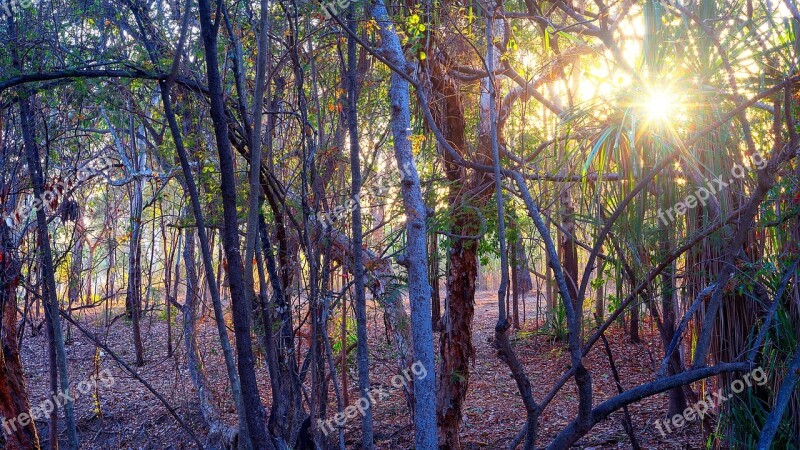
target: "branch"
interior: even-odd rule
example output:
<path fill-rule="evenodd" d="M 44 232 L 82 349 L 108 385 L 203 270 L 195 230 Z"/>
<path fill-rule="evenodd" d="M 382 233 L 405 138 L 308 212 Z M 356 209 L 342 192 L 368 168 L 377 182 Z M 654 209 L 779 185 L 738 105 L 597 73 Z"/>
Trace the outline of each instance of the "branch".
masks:
<path fill-rule="evenodd" d="M 655 380 L 624 392 L 600 404 L 591 411 L 588 423 L 580 423 L 577 419 L 572 421 L 566 428 L 562 430 L 546 449 L 559 449 L 568 448 L 589 431 L 595 424 L 604 419 L 614 411 L 632 403 L 679 386 L 683 386 L 696 381 L 727 372 L 743 372 L 751 369 L 750 363 L 744 362 L 736 363 L 722 363 L 715 366 L 696 369 L 665 378 Z"/>

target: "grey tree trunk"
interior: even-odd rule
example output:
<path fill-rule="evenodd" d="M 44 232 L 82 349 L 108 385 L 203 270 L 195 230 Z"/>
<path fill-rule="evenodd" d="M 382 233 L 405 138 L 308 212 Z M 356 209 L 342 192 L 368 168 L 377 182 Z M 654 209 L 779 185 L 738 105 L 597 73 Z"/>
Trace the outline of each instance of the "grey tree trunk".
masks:
<path fill-rule="evenodd" d="M 401 76 L 392 72 L 389 94 L 391 105 L 391 123 L 396 161 L 401 173 L 401 190 L 406 212 L 407 243 L 406 254 L 398 260 L 408 269 L 408 277 L 413 347 L 415 360 L 423 366 L 425 376 L 418 376 L 414 383 L 414 419 L 416 448 L 426 450 L 435 449 L 437 445 L 433 333 L 431 319 L 430 287 L 427 276 L 426 230 L 426 208 L 423 200 L 419 178 L 413 157 L 411 143 L 408 138 L 411 131 L 409 99 L 409 85 Z M 401 45 L 383 1 L 377 0 L 372 10 L 372 16 L 379 25 L 382 45 L 381 51 L 387 59 L 397 67 L 406 67 Z"/>
<path fill-rule="evenodd" d="M 370 398 L 369 393 L 370 388 L 366 301 L 365 291 L 364 264 L 362 250 L 363 241 L 362 214 L 360 202 L 361 176 L 359 139 L 357 110 L 358 102 L 356 58 L 356 43 L 352 36 L 348 35 L 347 46 L 347 123 L 350 141 L 351 189 L 351 198 L 355 203 L 352 213 L 352 247 L 354 271 L 354 295 L 357 335 L 357 361 L 359 390 L 362 398 Z M 369 450 L 373 449 L 373 428 L 372 407 L 369 407 L 362 416 L 362 448 Z M 352 29 L 356 29 L 357 25 L 354 19 L 355 6 L 351 3 L 347 11 L 348 26 Z"/>
<path fill-rule="evenodd" d="M 128 280 L 128 286 L 126 298 L 126 315 L 132 322 L 133 336 L 136 358 L 136 365 L 140 367 L 144 365 L 143 348 L 141 337 L 140 325 L 141 303 L 141 239 L 142 235 L 141 224 L 141 218 L 143 209 L 142 180 L 139 176 L 133 180 L 133 192 L 130 199 L 131 211 L 130 220 L 131 234 L 128 264 L 129 269 Z M 137 156 L 134 160 L 134 169 L 139 171 L 139 159 Z"/>

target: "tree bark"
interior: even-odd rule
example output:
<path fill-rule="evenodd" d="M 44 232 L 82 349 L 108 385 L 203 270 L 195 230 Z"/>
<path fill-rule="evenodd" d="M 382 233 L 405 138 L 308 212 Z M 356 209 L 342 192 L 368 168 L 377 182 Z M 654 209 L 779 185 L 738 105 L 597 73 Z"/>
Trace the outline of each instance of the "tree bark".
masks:
<path fill-rule="evenodd" d="M 250 313 L 247 301 L 242 261 L 239 246 L 238 225 L 236 205 L 237 200 L 233 162 L 233 155 L 229 138 L 224 108 L 222 87 L 218 64 L 216 30 L 211 18 L 210 0 L 198 0 L 202 40 L 205 48 L 206 65 L 211 106 L 210 113 L 213 123 L 220 161 L 221 181 L 220 186 L 223 202 L 223 214 L 224 222 L 222 232 L 223 243 L 228 263 L 234 327 L 238 357 L 238 369 L 242 392 L 243 408 L 240 412 L 245 414 L 248 431 L 254 448 L 261 449 L 272 449 L 273 445 L 267 435 L 265 424 L 265 411 L 261 403 L 255 371 L 250 329 Z"/>
<path fill-rule="evenodd" d="M 194 233 L 190 228 L 185 231 L 184 261 L 186 272 L 186 298 L 182 309 L 184 342 L 187 354 L 187 366 L 191 380 L 197 392 L 200 411 L 209 430 L 207 438 L 207 445 L 211 448 L 231 448 L 236 436 L 236 430 L 225 425 L 221 418 L 213 398 L 213 393 L 201 358 L 197 339 L 196 324 L 199 295 L 198 290 L 199 283 L 195 260 L 195 238 Z"/>
<path fill-rule="evenodd" d="M 59 316 L 59 304 L 57 296 L 55 277 L 55 271 L 46 217 L 44 209 L 38 208 L 36 214 L 36 223 L 41 255 L 42 273 L 44 280 L 44 290 L 46 307 L 49 314 L 49 325 L 52 331 L 51 344 L 55 350 L 56 362 L 58 370 L 59 385 L 61 392 L 66 393 L 70 392 L 66 353 L 63 333 Z M 34 138 L 32 120 L 32 114 L 28 98 L 20 102 L 22 128 L 24 145 L 28 164 L 31 169 L 31 176 L 35 198 L 44 198 L 44 177 L 39 157 L 39 151 Z M 73 401 L 67 399 L 64 406 L 69 446 L 72 449 L 77 449 L 79 445 L 74 415 Z M 49 436 L 51 443 L 58 439 L 57 434 Z"/>
<path fill-rule="evenodd" d="M 141 218 L 143 209 L 142 186 L 142 180 L 139 176 L 133 180 L 133 190 L 130 201 L 131 209 L 130 222 L 131 234 L 129 244 L 129 252 L 128 265 L 129 269 L 128 280 L 128 286 L 126 298 L 126 314 L 128 319 L 132 321 L 133 336 L 136 358 L 136 364 L 139 368 L 144 365 L 143 347 L 140 326 L 141 304 L 141 240 L 142 236 L 141 225 Z M 139 170 L 140 159 L 136 150 L 137 146 L 134 143 L 134 169 Z"/>
<path fill-rule="evenodd" d="M 411 324 L 415 362 L 423 365 L 424 375 L 417 376 L 414 381 L 414 410 L 415 444 L 416 449 L 432 450 L 437 447 L 436 421 L 434 351 L 431 319 L 430 288 L 427 275 L 426 228 L 426 208 L 423 200 L 419 178 L 413 156 L 411 143 L 408 138 L 411 131 L 409 85 L 401 76 L 392 72 L 389 93 L 391 108 L 391 123 L 396 161 L 401 173 L 401 191 L 406 212 L 407 245 L 405 254 L 397 261 L 407 267 L 411 313 Z M 406 63 L 399 40 L 382 0 L 377 0 L 371 14 L 379 26 L 383 52 L 386 58 L 398 67 L 405 67 Z"/>
<path fill-rule="evenodd" d="M 663 332 L 662 344 L 666 349 L 674 337 L 676 324 L 676 304 L 677 294 L 675 286 L 675 264 L 671 263 L 663 272 L 661 276 L 661 291 Z M 667 416 L 671 417 L 677 414 L 682 414 L 687 405 L 686 397 L 681 386 L 669 389 L 669 404 Z M 662 225 L 660 232 L 660 253 L 667 256 L 671 250 L 670 238 L 671 234 L 666 226 Z M 675 375 L 681 372 L 682 366 L 680 358 L 680 352 L 676 351 L 671 355 L 669 364 L 667 368 L 667 376 Z M 671 204 L 666 196 L 664 201 L 668 208 Z"/>
<path fill-rule="evenodd" d="M 364 266 L 362 250 L 363 243 L 362 214 L 360 202 L 361 194 L 361 168 L 357 109 L 358 105 L 356 43 L 352 36 L 348 36 L 347 45 L 347 123 L 349 135 L 350 147 L 351 182 L 351 198 L 355 203 L 352 212 L 352 248 L 354 272 L 354 299 L 357 334 L 357 361 L 359 390 L 362 398 L 369 398 L 370 391 L 366 296 L 364 278 Z M 370 450 L 374 447 L 372 406 L 362 414 L 362 448 Z M 351 3 L 347 11 L 348 25 L 353 29 L 358 28 L 354 16 L 355 6 Z"/>
<path fill-rule="evenodd" d="M 33 419 L 24 427 L 17 422 L 7 423 L 23 414 L 31 415 L 29 399 L 17 338 L 17 292 L 22 264 L 15 253 L 16 245 L 12 243 L 12 231 L 4 223 L 0 223 L 0 317 L 0 344 L 2 348 L 0 355 L 0 414 L 2 418 L 2 432 L 5 439 L 5 449 L 12 450 L 40 449 L 38 434 Z"/>

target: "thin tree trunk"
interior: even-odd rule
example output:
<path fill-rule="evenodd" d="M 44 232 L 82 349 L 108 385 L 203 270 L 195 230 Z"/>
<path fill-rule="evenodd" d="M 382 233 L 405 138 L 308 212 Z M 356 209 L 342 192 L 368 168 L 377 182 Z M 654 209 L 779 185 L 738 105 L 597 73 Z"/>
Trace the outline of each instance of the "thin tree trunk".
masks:
<path fill-rule="evenodd" d="M 99 244 L 99 239 L 94 245 L 90 245 L 89 254 L 88 254 L 86 263 L 84 265 L 86 268 L 87 272 L 85 280 L 86 286 L 86 295 L 85 299 L 84 304 L 88 306 L 94 306 L 92 296 L 93 296 L 93 292 L 97 290 L 97 286 L 96 283 L 93 290 L 92 282 L 94 278 L 93 275 L 93 264 L 95 252 L 98 244 Z"/>
<path fill-rule="evenodd" d="M 596 284 L 594 312 L 595 319 L 599 325 L 604 319 L 604 312 L 605 308 L 604 303 L 604 298 L 605 280 L 603 280 L 603 263 L 598 262 L 598 266 L 596 270 Z M 603 253 L 603 247 L 601 246 L 599 251 Z"/>
<path fill-rule="evenodd" d="M 36 210 L 36 220 L 37 232 L 41 255 L 42 270 L 46 308 L 49 315 L 48 322 L 51 330 L 50 339 L 51 348 L 54 348 L 55 361 L 57 365 L 61 392 L 66 393 L 70 392 L 70 387 L 64 338 L 59 317 L 59 304 L 57 296 L 55 277 L 55 271 L 46 217 L 44 209 L 40 208 Z M 38 147 L 35 141 L 34 132 L 34 125 L 30 122 L 34 117 L 29 104 L 30 99 L 25 99 L 20 102 L 21 118 L 24 145 L 26 152 L 27 163 L 31 171 L 31 177 L 35 198 L 44 198 L 44 176 L 41 165 Z M 64 406 L 67 429 L 68 441 L 70 449 L 77 449 L 79 445 L 74 414 L 73 401 L 67 399 Z M 58 438 L 57 431 L 49 436 L 52 445 Z M 12 39 L 16 33 L 15 28 L 12 24 Z M 15 55 L 16 62 L 15 66 L 19 66 L 18 61 Z"/>
<path fill-rule="evenodd" d="M 358 103 L 356 57 L 356 43 L 352 36 L 348 35 L 347 46 L 347 121 L 350 145 L 351 185 L 351 199 L 355 204 L 352 213 L 352 245 L 354 272 L 354 299 L 357 335 L 357 360 L 359 392 L 362 398 L 369 398 L 370 388 L 366 301 L 365 284 L 365 273 L 362 249 L 363 242 L 362 215 L 360 202 L 361 178 L 360 155 L 357 111 Z M 374 440 L 373 431 L 372 406 L 362 414 L 362 448 L 368 450 L 372 449 Z M 347 11 L 347 21 L 351 29 L 356 29 L 357 25 L 354 16 L 355 6 L 351 3 Z"/>
<path fill-rule="evenodd" d="M 166 232 L 166 228 L 162 215 L 161 220 L 161 228 L 163 247 L 164 249 L 171 248 L 165 257 L 164 266 L 165 271 L 164 280 L 165 303 L 167 322 L 167 358 L 172 357 L 173 353 L 172 338 L 172 319 L 171 315 L 172 307 L 172 301 L 176 301 L 176 297 L 171 295 L 172 279 L 172 268 L 173 258 L 176 254 L 175 249 L 175 245 L 168 245 Z M 178 246 L 181 244 L 178 241 Z"/>
<path fill-rule="evenodd" d="M 486 36 L 488 44 L 486 58 L 489 76 L 482 79 L 482 85 L 480 103 L 479 141 L 483 147 L 487 146 L 491 149 L 498 223 L 498 236 L 500 247 L 500 262 L 501 280 L 497 294 L 498 304 L 498 318 L 495 328 L 494 338 L 499 357 L 507 364 L 516 383 L 526 411 L 526 423 L 527 427 L 525 449 L 530 450 L 534 448 L 538 427 L 539 408 L 533 397 L 531 384 L 509 341 L 507 332 L 511 325 L 508 320 L 507 295 L 509 280 L 508 250 L 506 243 L 505 212 L 499 152 L 499 132 L 497 122 L 497 81 L 493 74 L 500 61 L 500 55 L 495 43 L 501 42 L 505 33 L 502 20 L 494 15 L 502 11 L 502 0 L 491 2 L 488 10 Z"/>
<path fill-rule="evenodd" d="M 431 248 L 429 254 L 431 259 L 430 268 L 430 282 L 432 290 L 432 324 L 434 331 L 439 331 L 441 324 L 441 302 L 439 288 L 439 268 L 438 245 L 438 236 L 435 232 L 430 234 Z"/>
<path fill-rule="evenodd" d="M 250 313 L 247 301 L 243 265 L 239 247 L 238 225 L 236 205 L 237 199 L 233 162 L 233 155 L 227 129 L 227 120 L 225 116 L 222 87 L 218 64 L 217 34 L 211 16 L 210 0 L 199 0 L 199 12 L 202 37 L 205 49 L 208 84 L 211 103 L 211 113 L 219 155 L 221 176 L 220 189 L 223 201 L 223 215 L 224 221 L 222 233 L 223 243 L 228 263 L 234 327 L 238 357 L 238 369 L 241 386 L 243 408 L 239 413 L 245 415 L 248 431 L 254 448 L 267 450 L 274 448 L 265 428 L 265 413 L 260 397 L 255 371 L 252 346 L 250 335 Z"/>
<path fill-rule="evenodd" d="M 194 232 L 187 228 L 185 234 L 185 241 L 183 258 L 186 270 L 186 298 L 183 308 L 183 328 L 184 342 L 187 354 L 187 367 L 193 384 L 197 392 L 201 414 L 209 430 L 206 444 L 211 448 L 231 448 L 237 432 L 224 424 L 214 401 L 212 389 L 204 369 L 204 365 L 201 358 L 197 339 L 196 322 L 199 297 L 198 292 L 198 276 L 195 261 L 195 241 Z"/>
<path fill-rule="evenodd" d="M 177 122 L 170 95 L 172 80 L 159 82 L 164 110 L 183 171 L 185 187 L 189 195 L 200 241 L 201 252 L 206 281 L 210 289 L 215 315 L 215 321 L 224 357 L 227 373 L 231 387 L 232 396 L 237 410 L 239 448 L 244 450 L 252 448 L 246 422 L 246 412 L 242 397 L 241 383 L 236 368 L 235 358 L 229 338 L 220 296 L 221 290 L 215 280 L 213 269 L 212 247 L 210 246 L 198 190 L 195 182 L 180 128 Z M 145 7 L 140 3 L 128 2 L 130 7 L 139 18 L 143 24 L 149 23 Z M 191 0 L 187 0 L 179 44 L 180 49 L 186 37 Z M 151 42 L 145 38 L 145 44 L 152 60 L 157 62 L 158 58 Z M 173 72 L 181 61 L 177 56 L 173 61 Z M 176 279 L 180 272 L 176 269 Z"/>
<path fill-rule="evenodd" d="M 518 281 L 519 275 L 519 270 L 517 258 L 517 246 L 521 244 L 517 241 L 512 242 L 512 249 L 510 250 L 511 256 L 511 278 L 512 292 L 513 324 L 514 328 L 518 330 L 520 329 L 519 311 L 519 285 Z"/>
<path fill-rule="evenodd" d="M 341 373 L 343 397 L 343 406 L 346 407 L 350 405 L 349 396 L 348 368 L 347 329 L 347 321 L 348 317 L 347 310 L 347 292 L 342 292 L 342 303 L 341 307 L 342 311 L 341 322 Z M 342 285 L 346 284 L 346 277 Z"/>
<path fill-rule="evenodd" d="M 131 237 L 129 242 L 128 275 L 128 286 L 126 298 L 126 310 L 127 318 L 132 321 L 133 338 L 136 358 L 136 364 L 139 368 L 144 365 L 143 347 L 140 328 L 141 304 L 141 240 L 142 236 L 141 219 L 143 209 L 142 186 L 142 180 L 139 176 L 133 180 L 133 192 L 130 199 L 130 205 L 131 209 L 130 218 Z M 133 170 L 139 170 L 142 160 L 139 156 L 138 147 L 134 142 L 133 147 L 134 151 Z"/>
<path fill-rule="evenodd" d="M 554 280 L 552 266 L 549 253 L 545 252 L 545 258 L 546 268 L 545 272 L 546 296 L 546 322 L 551 325 L 555 314 L 556 304 L 556 300 L 554 296 Z M 546 225 L 549 230 L 550 222 L 548 218 Z M 537 316 L 537 322 L 540 317 Z"/>
<path fill-rule="evenodd" d="M 665 349 L 669 346 L 675 334 L 676 320 L 676 304 L 677 294 L 675 284 L 675 266 L 672 262 L 661 274 L 661 290 L 663 331 L 662 344 Z M 682 414 L 687 405 L 686 397 L 682 387 L 676 387 L 669 390 L 669 403 L 667 416 L 671 417 L 677 414 Z M 660 253 L 665 256 L 671 253 L 670 237 L 671 234 L 666 226 L 662 225 L 660 231 Z M 671 356 L 667 371 L 667 376 L 679 374 L 682 366 L 679 352 L 675 351 Z M 669 208 L 670 202 L 666 196 L 664 202 Z"/>

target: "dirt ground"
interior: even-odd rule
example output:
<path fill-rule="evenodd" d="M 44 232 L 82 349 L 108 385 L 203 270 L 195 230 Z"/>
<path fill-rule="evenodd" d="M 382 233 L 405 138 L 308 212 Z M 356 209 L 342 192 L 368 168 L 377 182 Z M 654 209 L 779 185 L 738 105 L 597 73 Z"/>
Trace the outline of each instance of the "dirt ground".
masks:
<path fill-rule="evenodd" d="M 189 435 L 146 388 L 122 370 L 107 354 L 99 352 L 99 368 L 111 370 L 114 386 L 99 388 L 100 410 L 96 409 L 92 393 L 76 399 L 76 416 L 83 449 L 182 449 L 195 448 Z M 483 292 L 476 299 L 474 330 L 475 357 L 461 431 L 462 441 L 467 449 L 504 449 L 523 426 L 525 414 L 515 383 L 490 343 L 497 314 L 495 293 Z M 204 431 L 191 381 L 185 367 L 185 356 L 179 321 L 172 331 L 175 354 L 170 358 L 166 355 L 167 325 L 155 314 L 146 316 L 142 329 L 147 349 L 145 366 L 137 370 L 176 410 L 202 441 Z M 393 387 L 391 381 L 397 370 L 378 312 L 370 309 L 371 380 L 374 386 L 386 388 L 389 397 L 379 399 L 373 406 L 377 447 L 381 449 L 413 449 L 413 426 L 402 391 Z M 534 320 L 529 320 L 513 339 L 515 349 L 530 379 L 536 400 L 540 400 L 569 366 L 569 356 L 564 345 L 536 332 Z M 652 380 L 661 350 L 656 329 L 644 321 L 642 328 L 643 344 L 632 344 L 619 326 L 614 326 L 607 334 L 624 389 Z M 638 443 L 645 449 L 679 449 L 702 448 L 701 425 L 694 423 L 663 437 L 653 424 L 667 413 L 666 393 L 631 405 L 629 409 Z M 235 413 L 232 403 L 218 400 L 229 398 L 225 370 L 213 322 L 206 317 L 199 325 L 201 349 L 218 404 L 228 423 L 235 425 Z M 23 356 L 33 407 L 46 400 L 48 391 L 47 348 L 44 333 L 32 337 L 26 329 Z M 571 421 L 577 409 L 575 384 L 570 381 L 547 408 L 541 418 L 539 443 L 544 445 Z M 600 423 L 575 448 L 632 448 L 622 425 L 623 413 L 619 411 Z M 97 348 L 74 328 L 67 350 L 72 386 L 89 379 L 95 369 L 93 363 Z M 603 346 L 597 344 L 586 359 L 591 370 L 596 404 L 615 395 L 617 391 Z M 134 360 L 130 326 L 120 319 L 115 322 L 103 337 L 109 346 L 129 363 Z M 357 448 L 359 440 L 359 418 L 347 422 L 346 440 L 348 448 Z M 257 367 L 264 404 L 269 405 L 269 378 L 262 358 Z M 80 320 L 95 333 L 102 334 L 101 320 L 94 314 L 83 312 Z M 358 398 L 355 368 L 351 363 L 349 389 L 351 401 Z M 46 422 L 36 422 L 44 445 L 48 439 Z M 532 319 L 536 301 L 530 296 L 527 301 L 527 316 Z M 331 394 L 330 412 L 336 410 L 335 397 Z M 60 441 L 66 438 L 62 422 Z"/>

